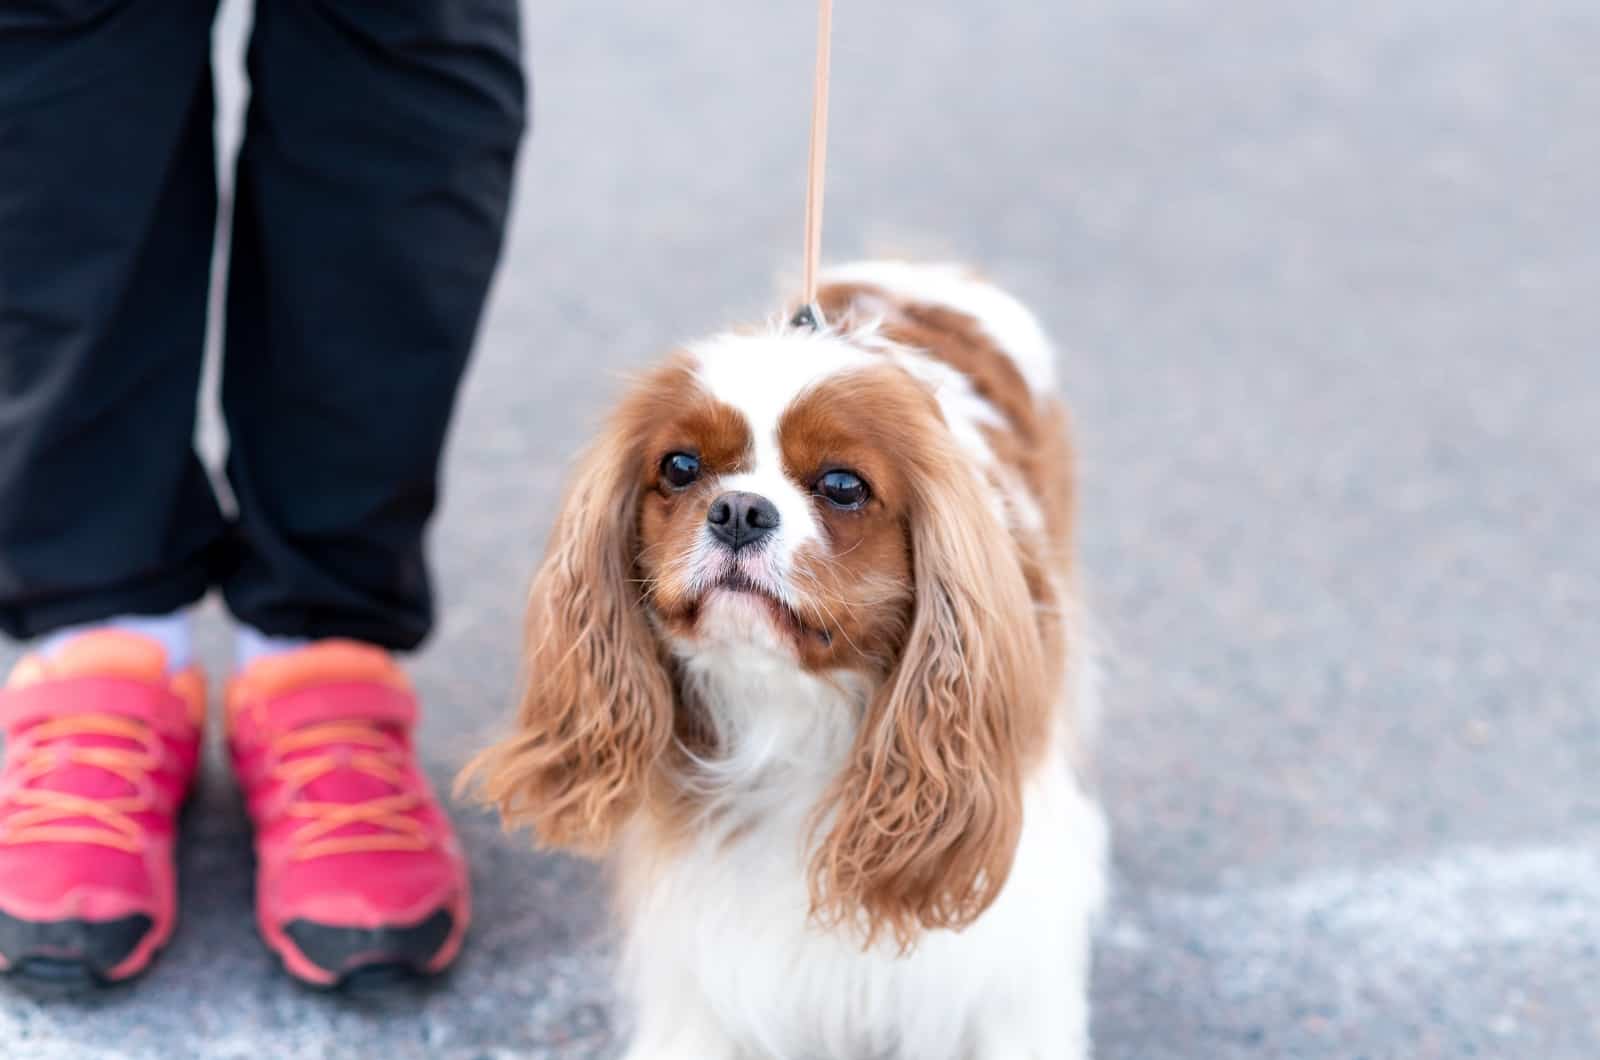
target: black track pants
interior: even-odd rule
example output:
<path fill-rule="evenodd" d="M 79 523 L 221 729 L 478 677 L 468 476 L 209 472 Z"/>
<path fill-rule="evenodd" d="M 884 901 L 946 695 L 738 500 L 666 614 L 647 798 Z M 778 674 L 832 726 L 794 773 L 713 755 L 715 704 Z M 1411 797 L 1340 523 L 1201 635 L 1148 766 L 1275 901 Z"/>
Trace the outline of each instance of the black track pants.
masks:
<path fill-rule="evenodd" d="M 415 646 L 430 628 L 431 597 L 422 544 L 435 503 L 441 447 L 502 239 L 524 111 L 516 0 L 259 0 L 247 59 L 252 93 L 238 168 L 226 296 L 223 403 L 230 444 L 227 472 L 238 518 L 225 518 L 192 447 L 216 212 L 211 53 L 214 0 L 35 0 L 0 4 L 0 630 L 20 638 L 121 613 L 165 613 L 220 585 L 234 614 L 270 635 L 352 637 L 399 649 Z"/>

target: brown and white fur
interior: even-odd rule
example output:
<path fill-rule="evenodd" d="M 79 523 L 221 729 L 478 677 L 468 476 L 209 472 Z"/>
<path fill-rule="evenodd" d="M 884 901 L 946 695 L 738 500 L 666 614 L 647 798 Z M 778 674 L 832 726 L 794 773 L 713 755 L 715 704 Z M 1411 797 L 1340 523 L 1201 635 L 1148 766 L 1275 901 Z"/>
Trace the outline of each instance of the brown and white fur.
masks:
<path fill-rule="evenodd" d="M 689 346 L 635 385 L 577 470 L 531 593 L 524 695 L 515 733 L 476 762 L 485 797 L 546 844 L 605 857 L 613 869 L 624 934 L 622 990 L 635 1008 L 634 1060 L 1067 1060 L 1088 1055 L 1086 981 L 1091 920 L 1102 899 L 1105 824 L 1085 784 L 1087 735 L 1096 713 L 1094 665 L 1073 563 L 1073 472 L 1065 410 L 1054 394 L 1053 352 L 1033 316 L 1014 298 L 959 267 L 867 262 L 829 272 L 819 298 L 828 327 L 816 332 L 780 326 L 731 332 Z"/>

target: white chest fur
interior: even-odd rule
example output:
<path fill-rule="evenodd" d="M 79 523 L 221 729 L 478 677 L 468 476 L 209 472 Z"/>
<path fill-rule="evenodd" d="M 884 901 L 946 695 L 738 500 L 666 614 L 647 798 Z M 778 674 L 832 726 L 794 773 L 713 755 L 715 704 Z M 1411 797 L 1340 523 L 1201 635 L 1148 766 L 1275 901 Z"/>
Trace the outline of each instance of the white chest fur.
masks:
<path fill-rule="evenodd" d="M 886 943 L 864 952 L 858 939 L 846 931 L 823 929 L 809 919 L 805 853 L 810 815 L 850 743 L 857 707 L 849 693 L 786 669 L 767 669 L 745 649 L 739 659 L 701 656 L 703 683 L 733 752 L 703 777 L 726 816 L 626 889 L 625 987 L 633 996 L 638 1026 L 631 1060 L 1066 1060 L 1087 1055 L 1086 988 L 1089 921 L 1101 900 L 1105 829 L 1098 808 L 1079 790 L 1062 754 L 1054 754 L 1029 782 L 1022 837 L 1012 874 L 995 904 L 964 932 L 930 932 L 905 956 Z"/>

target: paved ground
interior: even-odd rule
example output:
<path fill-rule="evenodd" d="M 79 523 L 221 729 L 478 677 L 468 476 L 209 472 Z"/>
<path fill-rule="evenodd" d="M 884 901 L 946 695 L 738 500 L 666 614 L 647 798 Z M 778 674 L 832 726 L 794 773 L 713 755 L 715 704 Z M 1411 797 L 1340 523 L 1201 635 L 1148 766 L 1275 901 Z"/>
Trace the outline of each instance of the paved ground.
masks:
<path fill-rule="evenodd" d="M 1096 1037 L 1101 1058 L 1464 1057 L 1591 1060 L 1600 1053 L 1600 246 L 1600 16 L 1591 0 L 1421 0 L 1384 4 L 1106 0 L 996 4 L 891 0 L 840 5 L 829 256 L 898 250 L 970 257 L 1038 305 L 1062 343 L 1086 453 L 1085 551 L 1117 653 L 1103 759 L 1120 891 L 1096 963 Z M 450 460 L 449 509 L 434 538 L 446 601 L 441 631 L 416 668 L 430 701 L 429 762 L 443 781 L 508 704 L 519 602 L 563 469 L 622 369 L 732 317 L 770 312 L 774 276 L 796 261 L 811 31 L 808 3 L 681 2 L 548 0 L 530 7 L 541 124 L 524 164 L 519 216 Z M 237 801 L 214 769 L 188 835 L 184 930 L 145 983 L 84 1002 L 0 995 L 0 1055 L 21 1058 L 607 1057 L 613 1053 L 593 874 L 502 840 L 486 817 L 459 815 L 476 862 L 482 928 L 454 980 L 435 990 L 353 1001 L 307 995 L 276 973 L 251 934 L 247 838 Z"/>

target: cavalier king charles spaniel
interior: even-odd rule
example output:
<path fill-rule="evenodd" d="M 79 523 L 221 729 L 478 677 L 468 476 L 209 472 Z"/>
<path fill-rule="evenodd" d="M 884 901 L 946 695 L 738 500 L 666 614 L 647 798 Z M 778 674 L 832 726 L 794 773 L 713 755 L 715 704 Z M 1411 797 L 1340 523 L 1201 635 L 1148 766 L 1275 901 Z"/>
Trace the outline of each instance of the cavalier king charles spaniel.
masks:
<path fill-rule="evenodd" d="M 1088 1055 L 1087 983 L 1091 921 L 1102 900 L 1106 826 L 1091 793 L 1087 745 L 1096 712 L 1094 663 L 1073 560 L 1074 476 L 1065 409 L 1054 393 L 1054 352 L 1033 315 L 1014 298 L 963 268 L 870 262 L 829 271 L 818 296 L 825 326 L 738 329 L 689 345 L 637 382 L 579 463 L 531 590 L 522 699 L 514 733 L 475 762 L 483 796 L 546 845 L 602 857 L 612 869 L 622 934 L 622 991 L 635 1010 L 634 1060 L 1067 1060 Z"/>

